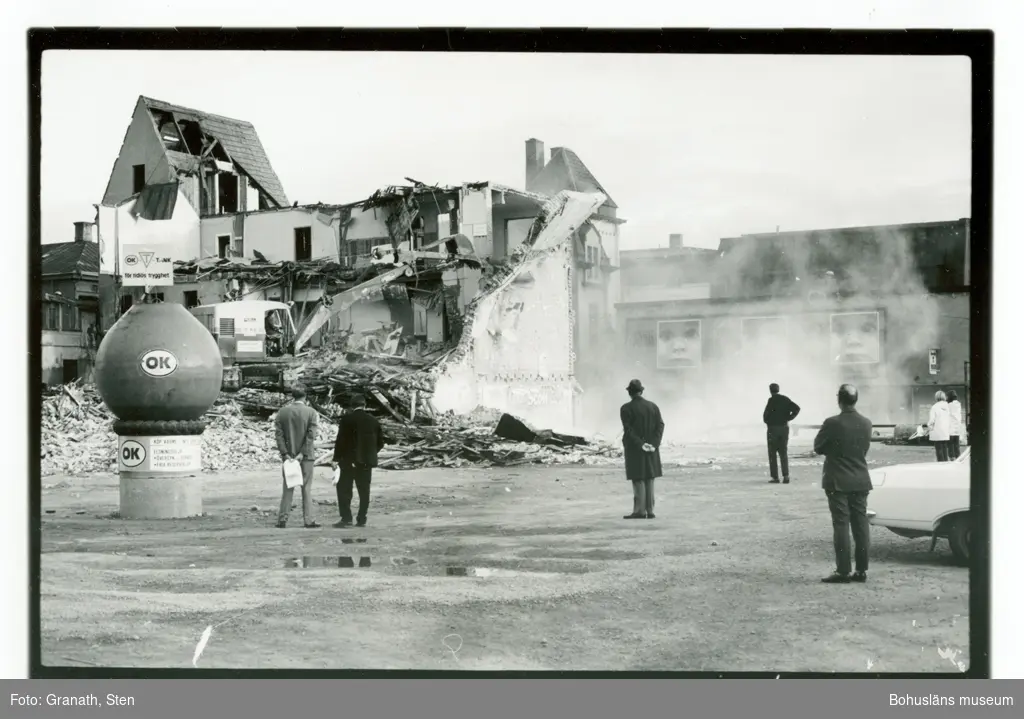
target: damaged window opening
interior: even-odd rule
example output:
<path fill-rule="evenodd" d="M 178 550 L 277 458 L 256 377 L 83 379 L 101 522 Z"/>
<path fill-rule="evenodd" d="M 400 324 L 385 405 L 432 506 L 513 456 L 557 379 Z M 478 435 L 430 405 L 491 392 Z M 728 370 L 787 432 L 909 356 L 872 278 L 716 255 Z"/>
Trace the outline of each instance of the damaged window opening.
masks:
<path fill-rule="evenodd" d="M 184 305 L 186 309 L 190 309 L 199 306 L 198 291 L 194 290 L 184 291 Z"/>
<path fill-rule="evenodd" d="M 190 120 L 179 119 L 178 124 L 186 147 L 183 149 L 192 155 L 197 155 L 201 153 L 203 146 L 203 135 L 198 123 L 194 121 Z"/>
<path fill-rule="evenodd" d="M 146 182 L 146 174 L 145 165 L 133 165 L 133 194 L 139 193 L 144 189 Z"/>
<path fill-rule="evenodd" d="M 221 235 L 217 237 L 218 245 L 218 257 L 223 258 L 228 258 L 230 255 L 231 235 Z"/>
<path fill-rule="evenodd" d="M 218 182 L 219 180 L 219 201 L 220 213 L 234 213 L 238 211 L 239 201 L 239 179 L 237 175 L 226 173 L 219 173 Z"/>
<path fill-rule="evenodd" d="M 299 227 L 294 229 L 295 247 L 295 261 L 299 262 L 306 261 L 310 261 L 312 258 L 311 233 L 311 227 Z"/>

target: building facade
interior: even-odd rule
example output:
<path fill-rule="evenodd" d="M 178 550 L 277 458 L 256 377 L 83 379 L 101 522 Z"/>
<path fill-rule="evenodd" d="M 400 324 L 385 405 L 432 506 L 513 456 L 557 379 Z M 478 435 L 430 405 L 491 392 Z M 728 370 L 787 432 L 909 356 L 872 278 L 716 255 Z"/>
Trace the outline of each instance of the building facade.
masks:
<path fill-rule="evenodd" d="M 94 224 L 87 222 L 77 222 L 73 242 L 48 244 L 41 247 L 42 256 L 41 277 L 42 292 L 41 303 L 42 324 L 41 345 L 42 378 L 45 385 L 53 385 L 90 378 L 100 337 L 99 308 L 99 250 L 93 238 Z"/>
<path fill-rule="evenodd" d="M 853 382 L 861 391 L 860 409 L 878 425 L 913 423 L 926 416 L 936 389 L 957 389 L 969 412 L 970 372 L 969 220 L 744 236 L 722 240 L 717 251 L 677 247 L 624 257 L 623 277 L 627 285 L 619 311 L 623 320 L 619 364 L 633 366 L 683 424 L 721 427 L 758 425 L 768 384 L 775 381 L 804 408 L 800 421 L 815 424 L 835 411 L 835 390 L 841 382 Z"/>

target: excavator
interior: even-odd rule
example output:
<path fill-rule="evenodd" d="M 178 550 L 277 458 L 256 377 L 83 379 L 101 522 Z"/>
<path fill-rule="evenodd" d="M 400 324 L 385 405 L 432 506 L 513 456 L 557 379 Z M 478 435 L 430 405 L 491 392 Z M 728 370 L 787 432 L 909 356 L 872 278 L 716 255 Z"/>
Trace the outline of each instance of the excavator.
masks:
<path fill-rule="evenodd" d="M 302 349 L 325 324 L 360 301 L 379 299 L 383 286 L 405 275 L 412 275 L 418 259 L 446 260 L 460 254 L 464 256 L 472 253 L 472 245 L 463 234 L 444 238 L 418 251 L 410 251 L 406 242 L 398 249 L 383 247 L 376 248 L 371 255 L 371 266 L 391 266 L 379 274 L 335 295 L 323 297 L 317 307 L 296 327 L 292 317 L 292 303 L 258 300 L 235 300 L 192 307 L 190 311 L 212 333 L 220 348 L 224 368 L 222 386 L 225 391 L 237 391 L 248 381 L 259 380 L 285 391 L 297 380 L 301 362 L 298 357 Z M 443 243 L 444 252 L 432 251 Z"/>

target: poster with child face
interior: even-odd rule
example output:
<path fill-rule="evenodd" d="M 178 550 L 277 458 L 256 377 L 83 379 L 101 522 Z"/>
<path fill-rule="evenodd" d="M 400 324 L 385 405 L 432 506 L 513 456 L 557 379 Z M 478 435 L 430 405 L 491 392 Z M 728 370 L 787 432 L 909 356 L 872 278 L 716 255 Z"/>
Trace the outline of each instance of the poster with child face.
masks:
<path fill-rule="evenodd" d="M 863 312 L 832 314 L 830 320 L 830 340 L 832 363 L 837 364 L 872 364 L 880 362 L 879 313 L 875 312 Z"/>
<path fill-rule="evenodd" d="M 700 367 L 702 356 L 702 344 L 701 321 L 696 319 L 660 321 L 657 324 L 657 368 L 662 369 L 680 369 Z"/>

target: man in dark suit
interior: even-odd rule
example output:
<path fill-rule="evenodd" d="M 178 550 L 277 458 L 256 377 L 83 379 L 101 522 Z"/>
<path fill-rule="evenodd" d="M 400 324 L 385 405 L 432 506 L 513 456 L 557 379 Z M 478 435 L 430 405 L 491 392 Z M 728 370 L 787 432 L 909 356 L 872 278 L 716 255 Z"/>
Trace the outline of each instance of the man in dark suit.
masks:
<path fill-rule="evenodd" d="M 366 398 L 359 394 L 351 400 L 353 409 L 340 419 L 333 457 L 335 469 L 340 467 L 340 476 L 337 486 L 338 503 L 341 520 L 332 526 L 339 528 L 352 526 L 352 515 L 353 483 L 358 491 L 359 501 L 358 513 L 356 517 L 358 527 L 366 526 L 372 471 L 377 465 L 379 452 L 384 446 L 383 432 L 378 420 L 365 411 Z"/>
<path fill-rule="evenodd" d="M 852 385 L 844 383 L 839 389 L 837 397 L 840 413 L 825 420 L 814 441 L 814 453 L 825 456 L 822 478 L 822 486 L 827 495 L 833 527 L 833 539 L 836 556 L 836 572 L 821 581 L 827 583 L 866 582 L 870 536 L 870 526 L 867 516 L 867 501 L 872 485 L 866 460 L 872 437 L 872 421 L 855 411 L 859 391 Z M 850 536 L 852 525 L 856 572 L 851 577 Z"/>
<path fill-rule="evenodd" d="M 767 428 L 767 444 L 770 474 L 771 478 L 770 483 L 779 483 L 779 464 L 781 464 L 783 483 L 790 483 L 788 456 L 789 423 L 800 413 L 800 407 L 786 396 L 781 394 L 779 384 L 773 383 L 769 385 L 770 395 L 763 413 L 763 421 Z"/>
<path fill-rule="evenodd" d="M 293 401 L 278 411 L 275 421 L 276 444 L 282 460 L 295 459 L 300 460 L 303 482 L 301 487 L 303 519 L 305 528 L 316 528 L 321 525 L 314 520 L 311 492 L 316 454 L 315 446 L 318 422 L 318 413 L 306 403 L 306 394 L 303 388 L 295 387 L 292 391 Z M 277 528 L 285 528 L 290 514 L 295 487 L 288 487 L 283 479 L 283 490 L 277 524 Z"/>
<path fill-rule="evenodd" d="M 626 388 L 631 400 L 620 408 L 620 417 L 623 427 L 623 441 L 625 465 L 627 479 L 632 482 L 634 494 L 634 510 L 624 519 L 654 519 L 654 479 L 663 475 L 659 448 L 663 437 L 664 425 L 658 406 L 642 397 L 644 389 L 639 379 L 632 379 Z"/>

